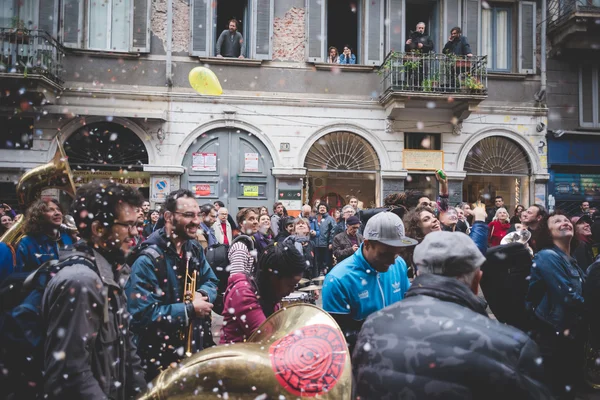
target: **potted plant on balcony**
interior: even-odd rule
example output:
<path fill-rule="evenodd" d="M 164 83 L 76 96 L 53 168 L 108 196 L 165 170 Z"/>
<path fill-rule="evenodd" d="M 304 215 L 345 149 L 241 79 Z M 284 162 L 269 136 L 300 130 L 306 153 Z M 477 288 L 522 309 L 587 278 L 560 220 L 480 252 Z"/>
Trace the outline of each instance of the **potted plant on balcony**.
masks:
<path fill-rule="evenodd" d="M 474 77 L 470 74 L 466 74 L 463 79 L 462 84 L 462 88 L 464 92 L 469 93 L 478 94 L 483 93 L 485 88 L 483 84 L 479 79 Z"/>

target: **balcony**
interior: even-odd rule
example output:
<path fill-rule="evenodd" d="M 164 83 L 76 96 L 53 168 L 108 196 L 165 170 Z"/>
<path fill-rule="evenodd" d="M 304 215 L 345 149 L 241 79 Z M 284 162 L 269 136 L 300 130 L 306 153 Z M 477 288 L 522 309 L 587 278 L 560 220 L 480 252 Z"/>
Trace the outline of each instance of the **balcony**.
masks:
<path fill-rule="evenodd" d="M 394 119 L 398 118 L 409 119 L 414 116 L 416 111 L 435 108 L 447 112 L 449 121 L 455 118 L 460 122 L 469 116 L 472 110 L 487 97 L 487 56 L 474 56 L 470 57 L 439 54 L 430 54 L 418 55 L 411 53 L 401 53 L 391 52 L 386 58 L 379 71 L 382 76 L 382 94 L 379 99 L 381 104 L 385 107 L 388 118 Z"/>
<path fill-rule="evenodd" d="M 562 50 L 569 50 L 577 52 L 582 51 L 588 52 L 600 49 L 600 24 L 597 23 L 600 16 L 600 0 L 549 0 L 547 12 L 548 14 L 548 34 L 552 43 L 553 51 Z"/>
<path fill-rule="evenodd" d="M 53 103 L 57 94 L 61 93 L 63 82 L 60 77 L 64 52 L 63 47 L 46 32 L 37 30 L 5 28 L 0 28 L 0 85 L 4 89 L 0 97 L 0 106 L 12 106 L 21 104 L 25 101 L 34 105 Z"/>

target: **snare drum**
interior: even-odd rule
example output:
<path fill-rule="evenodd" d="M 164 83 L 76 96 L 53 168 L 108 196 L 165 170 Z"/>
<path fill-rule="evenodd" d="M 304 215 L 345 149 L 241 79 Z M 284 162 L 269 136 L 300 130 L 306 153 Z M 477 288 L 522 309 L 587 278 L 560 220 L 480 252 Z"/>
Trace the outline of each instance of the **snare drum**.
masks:
<path fill-rule="evenodd" d="M 310 303 L 310 298 L 309 293 L 303 292 L 294 292 L 289 295 L 285 297 L 281 300 L 281 308 L 289 306 L 293 304 L 304 303 Z"/>

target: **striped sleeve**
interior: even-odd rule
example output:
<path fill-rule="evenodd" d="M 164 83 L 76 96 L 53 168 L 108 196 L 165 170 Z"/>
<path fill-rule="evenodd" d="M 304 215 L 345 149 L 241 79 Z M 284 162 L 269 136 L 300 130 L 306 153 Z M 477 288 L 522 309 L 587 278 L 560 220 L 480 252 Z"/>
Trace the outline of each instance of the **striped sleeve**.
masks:
<path fill-rule="evenodd" d="M 245 244 L 239 241 L 231 246 L 228 254 L 229 258 L 230 268 L 230 275 L 237 273 L 251 273 L 252 265 L 249 261 L 252 259 Z"/>

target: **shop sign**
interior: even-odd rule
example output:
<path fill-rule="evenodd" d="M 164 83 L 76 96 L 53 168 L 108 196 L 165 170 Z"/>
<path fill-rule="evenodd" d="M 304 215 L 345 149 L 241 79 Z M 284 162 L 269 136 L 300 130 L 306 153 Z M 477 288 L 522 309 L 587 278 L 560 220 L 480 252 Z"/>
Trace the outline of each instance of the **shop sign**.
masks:
<path fill-rule="evenodd" d="M 165 202 L 167 197 L 171 190 L 170 187 L 170 177 L 151 177 L 151 187 L 150 194 L 151 198 L 150 200 L 154 202 Z"/>
<path fill-rule="evenodd" d="M 148 172 L 132 171 L 73 171 L 73 176 L 74 182 L 76 187 L 95 181 L 100 181 L 104 182 L 111 181 L 122 184 L 131 186 L 137 188 L 145 188 L 150 186 L 150 176 Z"/>
<path fill-rule="evenodd" d="M 586 174 L 579 174 L 557 173 L 551 172 L 551 177 L 549 187 L 549 191 L 555 198 L 557 200 L 568 201 L 566 200 L 577 201 L 582 201 L 585 199 L 593 201 L 600 200 L 600 175 Z"/>
<path fill-rule="evenodd" d="M 434 170 L 443 169 L 444 163 L 444 152 L 436 150 L 419 150 L 405 149 L 403 152 L 403 168 L 406 170 Z"/>
<path fill-rule="evenodd" d="M 193 153 L 192 158 L 192 171 L 217 171 L 217 153 Z"/>

